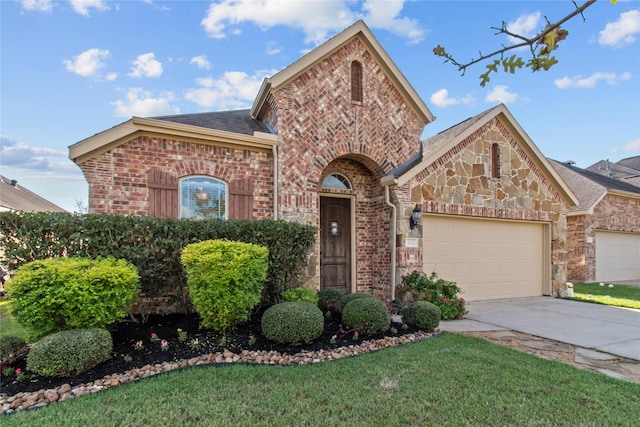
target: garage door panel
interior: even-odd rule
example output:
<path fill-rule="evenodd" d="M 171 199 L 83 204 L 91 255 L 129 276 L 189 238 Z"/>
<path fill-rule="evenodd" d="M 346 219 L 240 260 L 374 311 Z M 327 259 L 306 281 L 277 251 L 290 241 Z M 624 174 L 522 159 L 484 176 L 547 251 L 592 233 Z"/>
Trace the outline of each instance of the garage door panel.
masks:
<path fill-rule="evenodd" d="M 462 297 L 469 300 L 538 296 L 542 295 L 543 279 L 543 255 L 544 225 L 531 223 L 431 216 L 423 216 L 424 270 L 428 275 L 431 271 L 436 271 L 439 277 L 456 282 L 463 291 Z"/>
<path fill-rule="evenodd" d="M 596 246 L 596 281 L 617 281 L 640 280 L 640 234 L 636 233 L 628 233 L 604 231 L 597 231 L 595 240 Z"/>

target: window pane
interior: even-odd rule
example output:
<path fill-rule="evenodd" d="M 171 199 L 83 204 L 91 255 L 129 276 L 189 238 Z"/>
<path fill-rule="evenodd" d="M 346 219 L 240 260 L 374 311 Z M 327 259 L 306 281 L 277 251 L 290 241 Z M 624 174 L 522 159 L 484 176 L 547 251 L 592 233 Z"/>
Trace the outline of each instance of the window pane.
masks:
<path fill-rule="evenodd" d="M 207 177 L 193 177 L 181 180 L 181 203 L 180 218 L 204 219 L 207 218 L 226 219 L 226 183 Z"/>
<path fill-rule="evenodd" d="M 351 189 L 350 183 L 344 176 L 337 174 L 333 174 L 324 179 L 322 186 L 325 188 L 344 189 Z"/>

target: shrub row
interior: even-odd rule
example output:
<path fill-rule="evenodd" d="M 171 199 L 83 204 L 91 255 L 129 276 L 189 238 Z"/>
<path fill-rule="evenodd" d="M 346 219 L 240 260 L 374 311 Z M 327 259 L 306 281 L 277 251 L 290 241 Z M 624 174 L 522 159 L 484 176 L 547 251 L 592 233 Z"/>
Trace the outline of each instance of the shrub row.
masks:
<path fill-rule="evenodd" d="M 282 291 L 300 285 L 307 262 L 308 252 L 314 242 L 316 231 L 314 227 L 292 222 L 268 220 L 199 220 L 159 218 L 105 214 L 89 214 L 0 212 L 0 245 L 11 271 L 31 261 L 52 258 L 78 256 L 87 258 L 110 257 L 127 260 L 137 267 L 140 277 L 141 293 L 152 294 L 170 289 L 185 300 L 186 277 L 180 259 L 181 250 L 189 244 L 212 239 L 224 239 L 255 244 L 269 248 L 268 269 L 263 298 L 268 301 L 278 302 Z"/>

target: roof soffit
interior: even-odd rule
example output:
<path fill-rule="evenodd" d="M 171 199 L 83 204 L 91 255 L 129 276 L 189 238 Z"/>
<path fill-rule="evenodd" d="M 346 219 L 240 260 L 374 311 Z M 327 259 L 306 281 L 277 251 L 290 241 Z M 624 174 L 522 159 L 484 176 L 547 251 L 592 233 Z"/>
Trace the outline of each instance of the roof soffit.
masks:
<path fill-rule="evenodd" d="M 251 109 L 251 116 L 258 119 L 264 111 L 264 105 L 269 92 L 273 91 L 295 79 L 324 58 L 336 51 L 355 38 L 360 40 L 406 99 L 418 113 L 427 123 L 432 122 L 435 118 L 427 106 L 375 37 L 364 21 L 360 20 L 355 23 L 287 67 L 264 81 Z"/>
<path fill-rule="evenodd" d="M 191 139 L 218 144 L 226 144 L 257 149 L 271 149 L 277 142 L 277 136 L 255 131 L 253 136 L 183 124 L 154 119 L 134 117 L 128 121 L 77 143 L 69 146 L 69 158 L 78 164 L 120 145 L 124 143 L 133 136 L 139 134 L 159 134 L 173 137 Z"/>

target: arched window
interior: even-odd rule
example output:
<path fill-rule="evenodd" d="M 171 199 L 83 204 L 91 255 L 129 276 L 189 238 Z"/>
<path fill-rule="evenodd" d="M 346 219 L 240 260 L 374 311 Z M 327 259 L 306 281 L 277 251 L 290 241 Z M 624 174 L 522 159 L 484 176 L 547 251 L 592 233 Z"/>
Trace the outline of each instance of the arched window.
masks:
<path fill-rule="evenodd" d="M 500 151 L 499 146 L 496 142 L 491 145 L 491 174 L 492 178 L 500 178 Z"/>
<path fill-rule="evenodd" d="M 349 190 L 352 188 L 347 178 L 340 174 L 332 174 L 325 178 L 322 184 L 322 188 L 329 188 L 336 189 Z"/>
<path fill-rule="evenodd" d="M 362 64 L 356 60 L 351 63 L 351 101 L 362 102 L 363 100 L 363 77 Z"/>
<path fill-rule="evenodd" d="M 192 176 L 181 179 L 179 187 L 180 191 L 180 218 L 203 219 L 227 219 L 227 184 L 214 178 L 203 176 Z"/>

